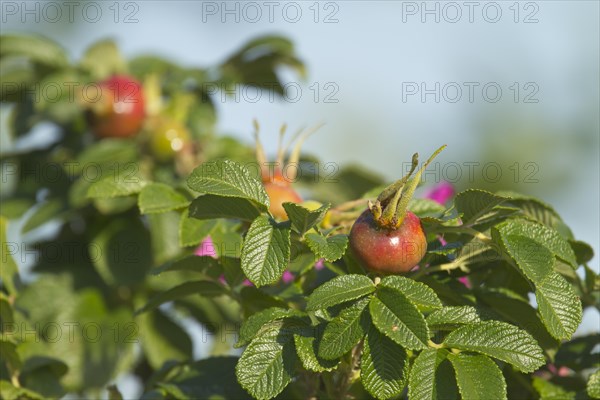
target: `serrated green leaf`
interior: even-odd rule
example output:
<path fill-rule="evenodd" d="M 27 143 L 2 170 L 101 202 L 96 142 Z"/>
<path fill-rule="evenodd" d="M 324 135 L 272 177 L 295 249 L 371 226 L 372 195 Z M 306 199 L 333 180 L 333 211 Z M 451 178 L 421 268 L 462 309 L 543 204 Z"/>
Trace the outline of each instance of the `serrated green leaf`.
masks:
<path fill-rule="evenodd" d="M 191 255 L 165 264 L 151 271 L 152 275 L 158 275 L 164 272 L 177 271 L 189 271 L 201 273 L 205 273 L 212 269 L 216 269 L 220 271 L 222 268 L 218 259 L 216 259 L 210 256 L 199 256 Z"/>
<path fill-rule="evenodd" d="M 161 213 L 186 207 L 190 202 L 180 193 L 168 185 L 161 183 L 149 183 L 141 189 L 138 198 L 138 206 L 142 214 L 146 214 Z"/>
<path fill-rule="evenodd" d="M 526 373 L 533 372 L 545 363 L 545 359 L 538 344 L 530 334 L 512 325 L 498 321 L 486 321 L 475 324 L 465 325 L 449 333 L 444 342 L 445 346 L 462 350 L 478 352 L 493 357 L 511 364 L 521 371 Z"/>
<path fill-rule="evenodd" d="M 458 212 L 463 214 L 462 218 L 464 225 L 472 225 L 479 219 L 486 219 L 486 214 L 492 211 L 492 209 L 507 200 L 507 198 L 483 190 L 475 189 L 470 189 L 457 194 L 454 201 L 455 206 Z"/>
<path fill-rule="evenodd" d="M 318 356 L 328 360 L 332 360 L 341 357 L 352 349 L 360 340 L 365 335 L 369 325 L 368 313 L 366 309 L 369 302 L 369 298 L 360 300 L 351 306 L 343 309 L 337 317 L 328 322 L 319 343 Z"/>
<path fill-rule="evenodd" d="M 447 330 L 451 330 L 462 325 L 476 323 L 480 321 L 480 319 L 476 309 L 470 306 L 448 306 L 432 312 L 426 319 L 426 321 L 430 329 Z"/>
<path fill-rule="evenodd" d="M 514 261 L 526 277 L 534 283 L 541 282 L 553 271 L 554 265 L 554 258 L 551 252 L 544 246 L 534 239 L 521 235 L 509 235 L 501 235 L 499 243 Z"/>
<path fill-rule="evenodd" d="M 496 194 L 507 197 L 511 197 L 508 203 L 519 208 L 525 216 L 556 230 L 566 237 L 570 238 L 572 234 L 569 228 L 564 223 L 558 213 L 549 205 L 536 198 L 518 193 L 509 191 L 500 191 Z"/>
<path fill-rule="evenodd" d="M 191 282 L 186 282 L 156 295 L 149 300 L 147 304 L 140 309 L 136 311 L 136 314 L 140 314 L 154 309 L 167 302 L 172 301 L 195 294 L 204 297 L 213 297 L 222 295 L 226 293 L 226 291 L 223 286 L 215 282 L 209 281 L 193 281 Z"/>
<path fill-rule="evenodd" d="M 587 383 L 587 394 L 592 398 L 596 399 L 600 399 L 600 370 L 597 370 L 597 371 L 590 375 L 590 376 Z"/>
<path fill-rule="evenodd" d="M 446 210 L 445 206 L 440 204 L 435 201 L 428 199 L 418 199 L 414 198 L 410 200 L 408 205 L 408 209 L 419 217 L 439 217 Z"/>
<path fill-rule="evenodd" d="M 256 179 L 245 167 L 240 164 L 230 160 L 216 160 L 218 161 L 204 163 L 195 169 L 187 179 L 188 186 L 199 193 L 210 194 L 227 197 L 234 197 L 246 199 L 255 202 L 262 211 L 267 211 L 270 203 L 268 196 L 261 182 Z"/>
<path fill-rule="evenodd" d="M 256 336 L 243 353 L 236 366 L 236 377 L 241 386 L 257 399 L 270 399 L 282 392 L 291 381 L 294 371 L 294 365 L 297 359 L 295 352 L 293 338 L 293 331 L 283 321 L 278 324 L 270 324 Z"/>
<path fill-rule="evenodd" d="M 433 311 L 442 307 L 442 304 L 435 291 L 425 284 L 405 277 L 390 275 L 381 280 L 380 285 L 400 292 L 410 300 L 420 311 L 425 312 Z"/>
<path fill-rule="evenodd" d="M 482 305 L 487 305 L 490 309 L 495 319 L 499 319 L 513 324 L 529 332 L 543 349 L 549 359 L 553 358 L 559 345 L 559 341 L 552 337 L 543 323 L 538 312 L 530 303 L 528 298 L 524 298 L 506 290 L 481 290 L 477 292 L 477 300 Z"/>
<path fill-rule="evenodd" d="M 330 204 L 324 205 L 317 209 L 312 211 L 300 205 L 289 202 L 284 202 L 282 205 L 285 210 L 292 225 L 292 228 L 301 235 L 303 235 L 322 220 L 330 207 Z"/>
<path fill-rule="evenodd" d="M 536 240 L 525 236 L 512 234 L 504 234 L 502 229 L 498 229 L 499 234 L 493 233 L 494 237 L 511 257 L 527 278 L 531 280 L 536 288 L 535 292 L 539 310 L 544 324 L 552 336 L 558 339 L 568 339 L 574 333 L 581 321 L 582 315 L 581 303 L 572 286 L 561 276 L 554 271 L 555 260 L 550 250 Z"/>
<path fill-rule="evenodd" d="M 540 282 L 536 284 L 536 299 L 538 304 L 538 308 L 543 322 L 552 336 L 558 339 L 570 339 L 578 327 L 582 320 L 582 309 L 581 302 L 572 285 L 556 272 L 552 272 Z"/>
<path fill-rule="evenodd" d="M 226 197 L 208 194 L 199 197 L 192 201 L 189 210 L 190 217 L 202 220 L 224 218 L 245 220 L 246 221 L 252 221 L 259 216 L 261 212 L 254 202 L 247 199 L 235 197 Z"/>
<path fill-rule="evenodd" d="M 104 177 L 90 186 L 87 191 L 87 197 L 94 199 L 108 199 L 118 197 L 127 196 L 139 193 L 147 183 L 137 176 L 131 176 L 128 174 L 119 174 Z"/>
<path fill-rule="evenodd" d="M 339 365 L 340 361 L 338 360 L 327 360 L 322 358 L 317 355 L 318 347 L 318 342 L 315 337 L 311 336 L 298 335 L 294 335 L 294 340 L 297 353 L 303 367 L 309 371 L 317 372 L 332 371 Z"/>
<path fill-rule="evenodd" d="M 366 390 L 372 395 L 379 399 L 388 399 L 399 395 L 404 389 L 408 380 L 409 364 L 406 350 L 382 334 L 375 328 L 371 327 L 365 339 L 363 353 L 361 359 L 361 381 Z"/>
<path fill-rule="evenodd" d="M 552 228 L 530 221 L 523 219 L 512 219 L 496 226 L 492 231 L 493 236 L 495 232 L 500 234 L 500 236 L 505 237 L 509 235 L 514 235 L 525 236 L 539 243 L 551 251 L 553 255 L 569 264 L 574 268 L 578 267 L 575 254 L 568 241 L 562 235 Z"/>
<path fill-rule="evenodd" d="M 448 351 L 443 349 L 426 349 L 419 354 L 412 367 L 409 378 L 408 391 L 408 398 L 411 400 L 445 400 L 458 399 L 458 389 L 452 367 L 447 359 Z"/>
<path fill-rule="evenodd" d="M 507 399 L 507 390 L 505 381 L 501 371 L 494 361 L 483 355 L 474 355 L 462 353 L 456 355 L 451 353 L 447 356 L 454 368 L 459 389 L 462 398 L 472 400 Z"/>
<path fill-rule="evenodd" d="M 195 246 L 201 243 L 212 231 L 218 225 L 219 221 L 213 220 L 204 221 L 189 217 L 188 210 L 184 210 L 181 216 L 179 227 L 179 243 L 181 247 Z"/>
<path fill-rule="evenodd" d="M 550 382 L 542 378 L 538 377 L 533 377 L 533 381 L 532 385 L 539 394 L 540 400 L 575 400 L 576 393 L 574 392 L 567 391 L 561 387 Z"/>
<path fill-rule="evenodd" d="M 254 339 L 257 333 L 267 324 L 276 321 L 291 317 L 299 317 L 304 315 L 303 313 L 297 310 L 275 307 L 270 307 L 252 315 L 244 321 L 240 329 L 238 340 L 234 347 L 238 348 L 244 346 Z"/>
<path fill-rule="evenodd" d="M 242 268 L 248 279 L 258 287 L 275 282 L 280 279 L 289 261 L 290 253 L 290 229 L 282 225 L 277 225 L 264 216 L 261 216 L 253 221 L 248 231 L 245 239 L 243 243 L 241 255 Z"/>
<path fill-rule="evenodd" d="M 341 234 L 325 237 L 316 233 L 309 233 L 305 236 L 307 244 L 313 253 L 319 258 L 323 258 L 326 260 L 331 262 L 339 259 L 343 256 L 348 244 L 348 236 Z"/>
<path fill-rule="evenodd" d="M 330 307 L 347 301 L 354 300 L 367 295 L 375 291 L 375 286 L 369 277 L 362 275 L 352 274 L 350 275 L 338 276 L 323 284 L 314 290 L 312 294 L 309 296 L 306 308 L 309 310 L 315 310 Z"/>
<path fill-rule="evenodd" d="M 405 295 L 398 291 L 387 287 L 379 287 L 377 291 L 377 297 L 373 298 L 369 305 L 370 314 L 374 324 L 380 332 L 402 346 L 407 348 L 416 350 L 426 348 L 429 338 L 429 331 L 427 325 L 423 316 L 416 307 Z"/>

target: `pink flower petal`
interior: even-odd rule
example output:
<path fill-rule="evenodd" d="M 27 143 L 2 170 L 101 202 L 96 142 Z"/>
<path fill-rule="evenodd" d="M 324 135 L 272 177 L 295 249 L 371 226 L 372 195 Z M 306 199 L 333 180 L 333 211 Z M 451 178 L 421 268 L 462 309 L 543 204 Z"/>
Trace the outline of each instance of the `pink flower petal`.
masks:
<path fill-rule="evenodd" d="M 428 199 L 432 200 L 440 204 L 444 204 L 450 199 L 454 196 L 455 192 L 454 187 L 448 182 L 445 181 L 438 184 L 426 192 L 424 197 Z"/>
<path fill-rule="evenodd" d="M 218 279 L 218 280 L 221 284 L 226 285 L 227 283 L 227 282 L 225 278 L 224 274 L 221 274 Z"/>
<path fill-rule="evenodd" d="M 315 262 L 314 267 L 317 270 L 322 270 L 324 267 L 324 259 L 322 258 Z"/>
<path fill-rule="evenodd" d="M 195 250 L 194 253 L 197 256 L 208 256 L 216 258 L 217 256 L 216 249 L 214 244 L 210 236 L 207 236 L 200 244 Z"/>
<path fill-rule="evenodd" d="M 282 276 L 281 280 L 286 284 L 292 282 L 295 278 L 294 274 L 288 270 L 285 270 Z"/>
<path fill-rule="evenodd" d="M 243 286 L 249 287 L 253 287 L 255 285 L 252 282 L 247 279 L 245 279 L 242 283 Z"/>
<path fill-rule="evenodd" d="M 472 287 L 471 283 L 468 279 L 468 277 L 464 276 L 459 278 L 458 279 L 459 283 L 460 282 L 466 287 L 470 289 Z"/>

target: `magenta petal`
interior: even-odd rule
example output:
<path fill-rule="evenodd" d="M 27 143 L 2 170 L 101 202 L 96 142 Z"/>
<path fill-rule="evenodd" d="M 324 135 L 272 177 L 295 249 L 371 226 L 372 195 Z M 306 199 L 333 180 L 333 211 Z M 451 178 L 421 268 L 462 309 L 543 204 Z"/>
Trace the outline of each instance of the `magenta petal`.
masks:
<path fill-rule="evenodd" d="M 468 277 L 464 276 L 459 278 L 458 277 L 458 281 L 462 283 L 462 284 L 468 288 L 471 288 L 471 284 L 469 280 L 468 281 Z"/>
<path fill-rule="evenodd" d="M 427 191 L 424 197 L 428 199 L 432 200 L 440 204 L 444 204 L 450 199 L 454 196 L 455 192 L 453 185 L 445 181 L 438 184 L 432 188 Z"/>
<path fill-rule="evenodd" d="M 322 270 L 324 267 L 324 259 L 322 258 L 315 262 L 314 267 L 317 270 Z"/>
<path fill-rule="evenodd" d="M 215 246 L 210 236 L 207 236 L 200 244 L 195 250 L 194 253 L 197 256 L 204 256 L 217 257 Z"/>
<path fill-rule="evenodd" d="M 243 286 L 250 287 L 254 286 L 254 284 L 250 281 L 247 279 L 245 279 L 242 283 Z"/>
<path fill-rule="evenodd" d="M 285 270 L 281 278 L 283 282 L 287 284 L 288 283 L 292 282 L 295 278 L 294 274 L 288 270 Z"/>
<path fill-rule="evenodd" d="M 225 278 L 224 274 L 221 274 L 218 279 L 218 280 L 221 284 L 226 285 L 227 283 L 227 282 Z"/>

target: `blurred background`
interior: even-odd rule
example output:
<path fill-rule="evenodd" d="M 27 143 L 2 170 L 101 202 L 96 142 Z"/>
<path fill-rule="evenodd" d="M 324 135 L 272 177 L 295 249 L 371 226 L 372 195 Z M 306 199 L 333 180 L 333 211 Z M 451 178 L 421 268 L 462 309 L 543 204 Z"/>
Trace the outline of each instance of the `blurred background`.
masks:
<path fill-rule="evenodd" d="M 185 66 L 217 65 L 247 40 L 258 35 L 277 33 L 291 38 L 308 69 L 305 80 L 286 70 L 279 71 L 288 83 L 282 101 L 265 90 L 248 89 L 226 98 L 214 96 L 219 116 L 218 130 L 252 143 L 252 118 L 259 119 L 266 150 L 272 155 L 276 149 L 276 133 L 283 122 L 294 129 L 323 121 L 327 124 L 303 146 L 324 163 L 361 164 L 390 181 L 402 174 L 413 152 L 428 154 L 445 142 L 449 145 L 427 177 L 428 184 L 447 179 L 460 190 L 469 187 L 515 190 L 540 197 L 552 204 L 574 231 L 576 237 L 591 244 L 599 255 L 600 199 L 599 181 L 600 61 L 599 1 L 475 2 L 341 1 L 327 2 L 210 2 L 190 1 L 78 2 L 70 18 L 68 6 L 60 2 L 28 3 L 2 1 L 1 32 L 37 32 L 60 42 L 77 60 L 88 45 L 102 38 L 114 38 L 127 57 L 145 54 L 161 55 Z M 589 310 L 579 331 L 599 330 L 600 318 Z M 11 7 L 15 4 L 19 7 L 42 7 L 42 19 Z M 597 255 L 590 265 L 598 272 L 599 263 Z M 58 19 L 55 8 L 63 14 Z"/>

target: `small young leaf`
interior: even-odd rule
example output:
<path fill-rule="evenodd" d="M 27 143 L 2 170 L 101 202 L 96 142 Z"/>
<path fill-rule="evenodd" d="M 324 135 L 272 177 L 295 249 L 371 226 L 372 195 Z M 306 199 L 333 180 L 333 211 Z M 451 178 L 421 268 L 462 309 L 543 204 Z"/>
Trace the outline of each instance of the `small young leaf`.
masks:
<path fill-rule="evenodd" d="M 246 221 L 252 221 L 262 213 L 254 202 L 247 199 L 235 197 L 228 197 L 206 194 L 193 200 L 189 209 L 189 216 L 200 220 L 224 218 L 245 220 Z"/>
<path fill-rule="evenodd" d="M 365 310 L 369 302 L 368 298 L 360 300 L 351 306 L 342 310 L 339 315 L 329 322 L 327 324 L 322 337 L 319 343 L 318 356 L 328 360 L 333 360 L 342 356 L 352 349 L 360 340 L 364 336 L 369 325 L 368 312 Z"/>
<path fill-rule="evenodd" d="M 444 341 L 444 346 L 461 350 L 478 352 L 512 364 L 524 373 L 533 372 L 545 363 L 545 359 L 538 344 L 530 334 L 510 324 L 498 321 L 486 321 L 475 324 L 465 325 L 451 332 Z"/>
<path fill-rule="evenodd" d="M 496 363 L 484 355 L 474 355 L 462 353 L 457 355 L 453 354 L 448 354 L 448 358 L 452 364 L 456 373 L 456 378 L 462 399 L 477 400 L 481 400 L 496 399 L 500 400 L 507 399 L 507 392 L 506 383 L 502 374 Z"/>
<path fill-rule="evenodd" d="M 382 334 L 375 328 L 371 327 L 365 339 L 363 353 L 361 359 L 361 381 L 366 390 L 372 395 L 379 399 L 388 399 L 399 395 L 404 389 L 407 383 L 408 377 L 409 365 L 406 350 Z"/>
<path fill-rule="evenodd" d="M 427 349 L 422 351 L 415 360 L 410 373 L 408 388 L 408 398 L 411 400 L 441 400 L 458 399 L 458 390 L 454 374 L 452 367 L 447 359 L 449 352 L 444 349 Z"/>
<path fill-rule="evenodd" d="M 142 188 L 138 197 L 138 206 L 142 214 L 146 214 L 161 213 L 186 207 L 190 202 L 180 193 L 168 185 L 161 183 L 150 183 Z"/>
<path fill-rule="evenodd" d="M 335 261 L 339 259 L 344 255 L 348 242 L 348 236 L 342 234 L 326 237 L 316 233 L 308 233 L 306 236 L 306 242 L 313 253 L 319 258 L 323 258 L 328 261 Z"/>
<path fill-rule="evenodd" d="M 377 293 L 377 297 L 373 298 L 369 304 L 369 308 L 373 323 L 379 331 L 400 345 L 407 348 L 416 350 L 426 348 L 429 338 L 429 331 L 424 318 L 415 305 L 411 303 L 407 297 L 401 292 L 385 287 L 379 287 Z"/>
<path fill-rule="evenodd" d="M 316 210 L 311 211 L 297 204 L 289 202 L 282 203 L 282 205 L 286 212 L 292 225 L 292 228 L 302 235 L 320 222 L 324 217 L 330 207 L 329 203 L 322 206 Z"/>
<path fill-rule="evenodd" d="M 470 306 L 448 306 L 432 312 L 426 319 L 426 321 L 430 329 L 447 330 L 451 330 L 462 325 L 476 323 L 480 321 L 480 319 L 476 309 Z"/>
<path fill-rule="evenodd" d="M 196 168 L 187 179 L 188 186 L 199 193 L 210 194 L 227 197 L 234 197 L 246 199 L 255 202 L 262 211 L 266 211 L 269 206 L 269 199 L 261 182 L 256 179 L 243 165 L 230 160 L 216 160 L 218 161 L 208 162 L 201 165 Z"/>
<path fill-rule="evenodd" d="M 382 279 L 380 283 L 381 287 L 387 287 L 394 290 L 402 292 L 420 311 L 425 312 L 433 311 L 442 307 L 442 304 L 435 291 L 425 284 L 408 278 L 394 275 L 390 275 Z"/>
<path fill-rule="evenodd" d="M 258 287 L 275 282 L 280 279 L 289 261 L 290 253 L 290 229 L 280 225 L 276 225 L 265 216 L 261 216 L 253 221 L 248 231 L 242 247 L 241 258 L 242 268 L 248 279 Z"/>
<path fill-rule="evenodd" d="M 252 341 L 258 332 L 267 324 L 271 322 L 280 320 L 291 317 L 305 315 L 301 312 L 296 310 L 277 307 L 271 307 L 254 314 L 244 321 L 240 329 L 238 341 L 235 345 L 236 348 L 242 347 Z"/>
<path fill-rule="evenodd" d="M 241 386 L 257 399 L 270 399 L 282 392 L 292 379 L 297 358 L 294 347 L 292 328 L 282 321 L 277 324 L 270 324 L 263 329 L 259 333 L 244 351 L 236 366 L 236 376 Z"/>
<path fill-rule="evenodd" d="M 581 301 L 575 292 L 573 286 L 566 281 L 562 276 L 555 272 L 551 272 L 544 280 L 536 285 L 536 299 L 538 304 L 538 308 L 544 324 L 552 336 L 558 339 L 570 339 L 582 320 L 582 308 Z"/>
<path fill-rule="evenodd" d="M 298 356 L 304 368 L 310 371 L 316 372 L 333 371 L 339 364 L 341 360 L 327 360 L 322 358 L 317 355 L 318 347 L 318 342 L 315 337 L 299 335 L 294 335 L 294 340 Z"/>
<path fill-rule="evenodd" d="M 375 287 L 371 279 L 363 275 L 350 274 L 336 277 L 318 287 L 308 298 L 307 310 L 315 310 L 330 307 L 350 300 L 354 300 L 367 295 L 375 291 Z"/>

